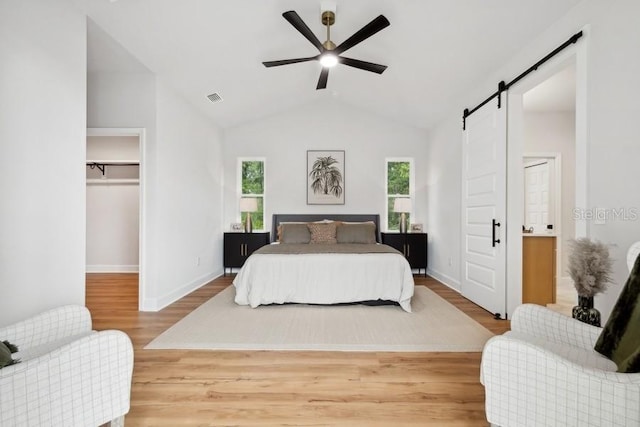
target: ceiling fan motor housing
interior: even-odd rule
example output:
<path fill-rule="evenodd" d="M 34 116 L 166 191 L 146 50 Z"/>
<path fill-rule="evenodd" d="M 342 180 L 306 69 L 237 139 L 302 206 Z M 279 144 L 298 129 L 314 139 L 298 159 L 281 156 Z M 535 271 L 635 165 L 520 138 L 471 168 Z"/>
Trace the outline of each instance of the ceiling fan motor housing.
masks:
<path fill-rule="evenodd" d="M 335 12 L 331 11 L 323 11 L 321 17 L 322 24 L 326 26 L 330 26 L 334 24 L 335 22 Z"/>

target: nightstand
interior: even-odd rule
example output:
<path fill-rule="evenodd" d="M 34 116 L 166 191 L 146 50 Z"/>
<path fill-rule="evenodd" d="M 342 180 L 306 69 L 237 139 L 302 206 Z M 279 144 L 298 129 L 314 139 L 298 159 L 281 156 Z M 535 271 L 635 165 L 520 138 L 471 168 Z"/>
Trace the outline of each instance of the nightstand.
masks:
<path fill-rule="evenodd" d="M 402 233 L 382 232 L 381 237 L 382 243 L 390 246 L 396 249 L 402 253 L 408 261 L 412 269 L 418 269 L 418 274 L 423 268 L 425 277 L 428 264 L 428 237 L 427 233 Z"/>
<path fill-rule="evenodd" d="M 226 277 L 226 271 L 228 267 L 231 273 L 232 269 L 242 267 L 247 258 L 255 251 L 261 247 L 270 243 L 270 232 L 264 232 L 246 233 L 242 232 L 224 232 L 223 262 L 224 274 Z"/>

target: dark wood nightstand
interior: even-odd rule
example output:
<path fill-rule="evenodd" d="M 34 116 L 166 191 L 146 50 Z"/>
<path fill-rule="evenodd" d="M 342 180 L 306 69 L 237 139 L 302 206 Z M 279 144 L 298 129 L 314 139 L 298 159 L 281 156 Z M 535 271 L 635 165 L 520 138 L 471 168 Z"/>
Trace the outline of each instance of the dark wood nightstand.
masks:
<path fill-rule="evenodd" d="M 425 277 L 428 264 L 428 237 L 427 233 L 401 233 L 381 232 L 381 240 L 383 244 L 386 244 L 396 249 L 402 253 L 408 261 L 412 269 L 418 269 L 418 274 L 423 268 Z"/>
<path fill-rule="evenodd" d="M 223 262 L 224 274 L 226 277 L 226 271 L 228 267 L 231 273 L 232 269 L 242 267 L 247 258 L 255 251 L 261 247 L 270 243 L 270 232 L 264 232 L 247 233 L 241 232 L 225 232 L 224 235 Z"/>

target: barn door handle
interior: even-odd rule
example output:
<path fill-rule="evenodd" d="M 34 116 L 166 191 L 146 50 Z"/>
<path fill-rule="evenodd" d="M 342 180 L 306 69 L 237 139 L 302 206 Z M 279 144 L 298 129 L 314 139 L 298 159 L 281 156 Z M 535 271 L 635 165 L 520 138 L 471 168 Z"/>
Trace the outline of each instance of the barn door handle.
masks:
<path fill-rule="evenodd" d="M 496 239 L 496 227 L 500 227 L 500 223 L 498 221 L 497 223 L 495 219 L 496 218 L 492 219 L 492 247 L 495 247 L 496 243 L 500 243 L 500 239 Z"/>

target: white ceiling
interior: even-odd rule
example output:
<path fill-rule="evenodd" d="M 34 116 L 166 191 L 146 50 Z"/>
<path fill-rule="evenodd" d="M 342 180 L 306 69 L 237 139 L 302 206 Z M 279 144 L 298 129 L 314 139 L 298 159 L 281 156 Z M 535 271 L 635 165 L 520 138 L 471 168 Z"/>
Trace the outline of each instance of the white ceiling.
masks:
<path fill-rule="evenodd" d="M 336 23 L 331 29 L 332 40 L 339 44 L 378 15 L 384 14 L 392 24 L 388 27 L 350 50 L 346 56 L 389 66 L 382 76 L 338 64 L 330 71 L 327 90 L 315 90 L 321 66 L 315 61 L 270 68 L 263 67 L 262 61 L 314 56 L 318 51 L 280 15 L 286 10 L 295 10 L 322 42 L 326 31 L 320 21 L 320 1 L 298 0 L 241 0 L 233 1 L 201 0 L 74 0 L 100 28 L 91 25 L 88 41 L 90 71 L 133 71 L 150 70 L 172 86 L 224 129 L 327 98 L 333 99 L 409 125 L 427 129 L 455 107 L 455 100 L 502 65 L 520 49 L 581 0 L 338 0 Z M 220 93 L 225 102 L 212 104 L 205 96 L 214 92 Z M 119 43 L 139 62 L 120 50 Z M 503 76 L 507 80 L 515 76 Z"/>

